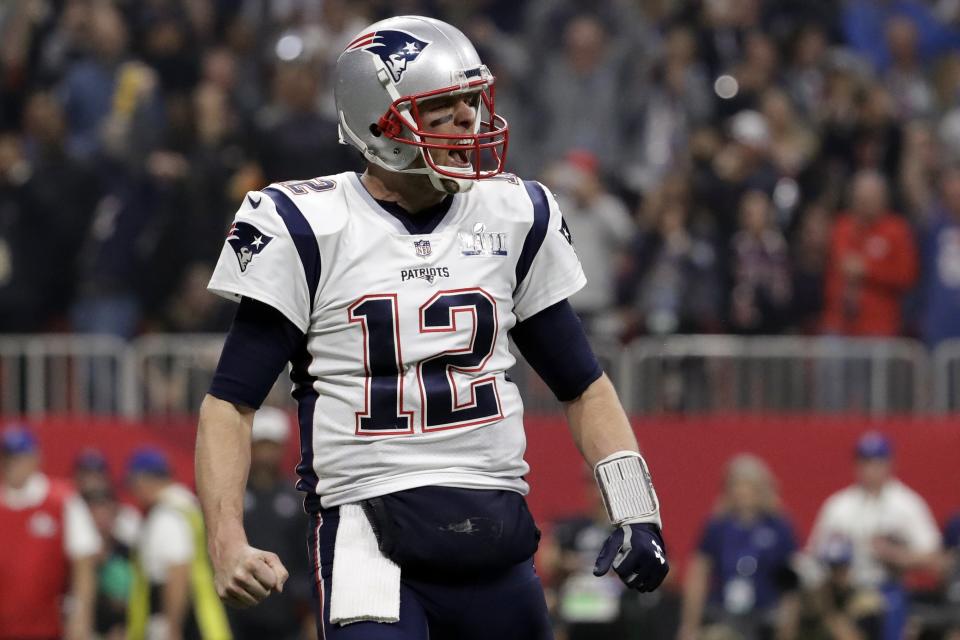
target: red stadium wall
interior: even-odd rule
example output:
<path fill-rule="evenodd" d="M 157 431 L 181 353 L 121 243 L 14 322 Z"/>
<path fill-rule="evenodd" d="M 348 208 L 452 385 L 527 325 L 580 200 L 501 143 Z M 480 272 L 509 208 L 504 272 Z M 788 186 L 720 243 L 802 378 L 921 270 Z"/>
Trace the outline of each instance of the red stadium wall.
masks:
<path fill-rule="evenodd" d="M 772 417 L 714 416 L 700 418 L 645 419 L 635 421 L 636 434 L 652 468 L 663 507 L 666 540 L 676 561 L 686 558 L 696 541 L 702 522 L 714 506 L 726 461 L 737 453 L 750 452 L 766 460 L 778 478 L 784 505 L 803 540 L 808 532 L 819 505 L 827 495 L 852 481 L 852 449 L 860 433 L 876 427 L 893 440 L 897 475 L 927 499 L 939 523 L 960 507 L 960 419 L 900 419 L 879 421 L 846 417 Z M 192 481 L 193 423 L 139 425 L 111 420 L 51 419 L 35 425 L 42 444 L 45 470 L 55 475 L 68 475 L 73 458 L 85 446 L 95 446 L 105 453 L 119 479 L 125 457 L 135 448 L 150 443 L 167 449 L 178 477 L 188 482 Z M 590 483 L 585 482 L 584 466 L 561 419 L 530 417 L 527 424 L 532 510 L 542 525 L 559 516 L 577 513 L 588 504 Z M 295 441 L 290 443 L 290 469 L 297 454 Z"/>

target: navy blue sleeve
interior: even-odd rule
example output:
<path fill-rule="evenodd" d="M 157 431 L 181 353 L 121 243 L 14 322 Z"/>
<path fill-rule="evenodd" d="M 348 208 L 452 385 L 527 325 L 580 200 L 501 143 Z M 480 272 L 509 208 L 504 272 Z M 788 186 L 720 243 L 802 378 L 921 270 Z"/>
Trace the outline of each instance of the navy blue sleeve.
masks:
<path fill-rule="evenodd" d="M 510 334 L 521 353 L 560 401 L 567 402 L 576 399 L 595 381 L 602 375 L 603 371 L 588 342 L 581 323 L 569 303 L 564 300 L 542 310 L 514 327 Z"/>
<path fill-rule="evenodd" d="M 209 391 L 210 395 L 235 404 L 239 404 L 258 409 L 281 373 L 298 348 L 302 346 L 305 335 L 279 311 L 268 305 L 244 296 L 241 301 L 227 336 Z"/>
<path fill-rule="evenodd" d="M 944 533 L 944 548 L 960 550 L 960 514 L 956 514 L 946 525 Z"/>

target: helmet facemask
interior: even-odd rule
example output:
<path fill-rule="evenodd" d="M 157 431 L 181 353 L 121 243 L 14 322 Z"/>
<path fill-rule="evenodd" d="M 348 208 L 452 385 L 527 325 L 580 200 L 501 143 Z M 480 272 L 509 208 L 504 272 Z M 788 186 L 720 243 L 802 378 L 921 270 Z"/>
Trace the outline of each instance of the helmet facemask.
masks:
<path fill-rule="evenodd" d="M 394 100 L 377 124 L 380 134 L 395 142 L 418 147 L 423 166 L 398 169 L 402 173 L 428 174 L 434 188 L 449 193 L 465 192 L 472 187 L 474 181 L 493 177 L 503 171 L 507 149 L 509 132 L 506 120 L 495 112 L 495 93 L 492 76 L 485 67 L 474 71 L 475 79 L 466 82 L 466 73 L 461 84 L 418 94 L 402 96 Z M 478 94 L 472 133 L 450 133 L 428 132 L 421 116 L 421 106 L 425 101 L 455 95 Z M 446 150 L 460 157 L 463 166 L 438 164 L 429 150 Z"/>

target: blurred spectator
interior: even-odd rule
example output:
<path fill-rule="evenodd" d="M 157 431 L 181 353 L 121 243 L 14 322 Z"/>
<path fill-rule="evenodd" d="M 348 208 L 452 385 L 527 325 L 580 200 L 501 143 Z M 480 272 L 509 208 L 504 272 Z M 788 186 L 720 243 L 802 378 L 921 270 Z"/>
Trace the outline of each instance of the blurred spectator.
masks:
<path fill-rule="evenodd" d="M 806 548 L 815 556 L 836 538 L 849 540 L 854 548 L 850 569 L 850 582 L 856 589 L 872 589 L 881 592 L 885 602 L 882 639 L 887 640 L 901 640 L 908 613 L 909 601 L 902 580 L 903 573 L 912 569 L 935 568 L 939 557 L 940 535 L 929 509 L 923 498 L 892 476 L 892 445 L 886 437 L 877 432 L 868 432 L 859 439 L 856 448 L 856 483 L 832 495 L 823 503 L 815 522 Z"/>
<path fill-rule="evenodd" d="M 914 225 L 922 227 L 930 224 L 931 213 L 938 196 L 938 179 L 944 162 L 943 151 L 929 123 L 925 121 L 913 121 L 908 124 L 905 131 L 905 141 L 898 184 L 905 212 Z"/>
<path fill-rule="evenodd" d="M 110 3 L 93 3 L 84 42 L 90 49 L 88 54 L 70 65 L 60 86 L 68 123 L 68 149 L 76 158 L 91 159 L 104 152 L 111 157 L 133 162 L 144 157 L 162 130 L 162 114 L 155 70 L 128 57 L 128 28 L 118 10 Z"/>
<path fill-rule="evenodd" d="M 852 180 L 850 210 L 841 214 L 834 223 L 831 235 L 830 261 L 828 266 L 823 331 L 831 334 L 861 336 L 897 336 L 902 327 L 901 301 L 903 296 L 915 282 L 917 275 L 917 251 L 912 232 L 904 220 L 887 208 L 887 184 L 883 176 L 874 171 L 861 171 Z"/>
<path fill-rule="evenodd" d="M 787 94 L 779 89 L 774 88 L 766 91 L 762 96 L 760 102 L 760 111 L 765 118 L 770 132 L 770 152 L 773 163 L 781 175 L 795 177 L 801 174 L 813 159 L 818 149 L 818 142 L 816 137 L 803 120 L 796 112 Z"/>
<path fill-rule="evenodd" d="M 882 594 L 874 587 L 855 584 L 851 577 L 851 563 L 853 559 L 853 545 L 849 539 L 843 536 L 835 536 L 826 540 L 816 551 L 816 559 L 825 573 L 825 578 L 818 586 L 811 588 L 807 594 L 803 617 L 802 633 L 839 639 L 862 640 L 880 640 L 883 636 L 883 624 L 886 605 Z"/>
<path fill-rule="evenodd" d="M 87 507 L 68 484 L 48 477 L 40 471 L 40 454 L 37 439 L 30 429 L 24 426 L 12 426 L 3 431 L 0 442 L 0 461 L 3 475 L 0 490 L 0 548 L 7 550 L 3 562 L 3 578 L 0 582 L 0 639 L 21 640 L 25 638 L 49 638 L 86 639 L 92 631 L 94 599 L 96 587 L 95 558 L 101 549 L 101 541 Z M 58 614 L 68 605 L 65 621 Z"/>
<path fill-rule="evenodd" d="M 618 286 L 618 302 L 625 311 L 627 328 L 624 338 L 639 334 L 661 335 L 678 333 L 699 332 L 717 327 L 719 322 L 720 289 L 716 271 L 716 253 L 713 244 L 688 229 L 688 213 L 683 202 L 667 201 L 654 213 L 653 228 L 640 232 L 633 241 L 627 266 Z"/>
<path fill-rule="evenodd" d="M 74 470 L 73 479 L 77 492 L 86 500 L 91 495 L 105 495 L 115 501 L 114 483 L 110 476 L 108 463 L 102 452 L 96 449 L 88 448 L 81 451 L 74 460 Z M 111 527 L 107 530 L 111 538 L 129 548 L 134 547 L 142 523 L 142 519 L 138 510 L 129 504 L 118 503 L 112 507 L 115 511 Z"/>
<path fill-rule="evenodd" d="M 739 112 L 729 120 L 729 142 L 720 148 L 712 160 L 711 182 L 699 196 L 705 206 L 709 208 L 716 222 L 719 238 L 725 245 L 738 227 L 737 213 L 742 195 L 748 190 L 759 190 L 770 194 L 774 193 L 781 174 L 772 161 L 770 129 L 766 117 L 757 111 L 745 110 Z"/>
<path fill-rule="evenodd" d="M 126 615 L 133 579 L 131 556 L 132 546 L 116 537 L 117 525 L 121 518 L 121 506 L 110 486 L 88 489 L 83 495 L 92 515 L 95 524 L 103 542 L 103 547 L 97 558 L 97 590 L 95 603 L 94 632 L 106 640 L 121 640 L 126 637 Z"/>
<path fill-rule="evenodd" d="M 891 64 L 884 76 L 884 84 L 895 102 L 897 116 L 905 120 L 929 116 L 934 109 L 934 92 L 926 74 L 926 70 L 920 62 L 915 22 L 903 16 L 895 16 L 888 20 L 884 30 L 891 59 Z"/>
<path fill-rule="evenodd" d="M 308 523 L 301 505 L 302 497 L 281 467 L 285 446 L 289 437 L 290 418 L 282 409 L 263 407 L 255 413 L 252 431 L 251 465 L 244 503 L 244 528 L 251 546 L 277 553 L 285 567 L 289 567 L 292 573 L 282 593 L 276 593 L 255 607 L 243 610 L 228 610 L 234 640 L 257 640 L 268 637 L 279 640 L 295 640 L 302 637 L 309 637 L 316 628 L 311 605 L 311 588 L 303 542 Z"/>
<path fill-rule="evenodd" d="M 785 74 L 786 88 L 791 98 L 797 106 L 801 116 L 809 120 L 815 119 L 825 99 L 827 91 L 828 40 L 823 28 L 816 24 L 807 24 L 802 27 L 793 42 L 790 64 Z"/>
<path fill-rule="evenodd" d="M 571 304 L 589 331 L 600 328 L 606 315 L 612 309 L 615 298 L 616 275 L 615 268 L 624 258 L 624 253 L 635 232 L 634 224 L 627 209 L 621 201 L 606 190 L 598 174 L 598 161 L 591 153 L 584 151 L 570 151 L 564 160 L 548 168 L 546 181 L 556 196 L 585 274 L 591 286 L 582 290 L 571 298 Z"/>
<path fill-rule="evenodd" d="M 130 492 L 146 513 L 136 548 L 134 575 L 127 614 L 128 638 L 156 638 L 177 637 L 191 629 L 196 636 L 205 640 L 217 640 L 229 637 L 229 629 L 223 605 L 216 593 L 204 543 L 203 519 L 195 496 L 185 487 L 172 479 L 168 461 L 160 449 L 142 448 L 134 452 L 128 460 L 127 475 Z"/>
<path fill-rule="evenodd" d="M 706 123 L 714 111 L 714 99 L 705 70 L 696 58 L 697 46 L 692 32 L 688 27 L 676 26 L 665 35 L 663 60 L 654 66 L 649 82 L 643 82 L 639 77 L 627 95 L 627 127 L 635 129 L 635 141 L 627 143 L 633 148 L 622 170 L 629 187 L 642 192 L 650 191 L 683 159 L 690 136 L 695 128 Z M 627 73 L 637 75 L 646 69 L 636 68 Z"/>
<path fill-rule="evenodd" d="M 960 513 L 956 513 L 945 525 L 943 539 L 945 552 L 944 575 L 944 609 L 946 613 L 944 624 L 946 640 L 960 640 Z"/>
<path fill-rule="evenodd" d="M 945 49 L 957 45 L 957 32 L 949 26 L 938 22 L 930 4 L 916 0 L 900 0 L 893 2 L 877 2 L 873 0 L 849 0 L 843 8 L 842 19 L 847 45 L 864 56 L 877 70 L 884 71 L 890 66 L 892 54 L 889 42 L 884 37 L 886 29 L 892 19 L 906 19 L 913 23 L 917 32 L 917 45 L 921 61 L 925 63 Z"/>
<path fill-rule="evenodd" d="M 359 167 L 359 160 L 348 147 L 338 144 L 336 122 L 325 118 L 316 109 L 315 102 L 322 85 L 322 79 L 316 66 L 304 63 L 285 63 L 277 66 L 272 84 L 272 101 L 257 114 L 257 143 L 255 155 L 262 165 L 265 181 L 269 182 L 311 177 L 339 172 L 350 166 Z"/>
<path fill-rule="evenodd" d="M 748 191 L 741 200 L 740 211 L 741 229 L 732 238 L 731 259 L 732 286 L 730 298 L 729 325 L 735 333 L 760 334 L 779 333 L 788 321 L 787 314 L 792 296 L 787 243 L 774 221 L 772 204 L 768 196 L 762 191 Z"/>
<path fill-rule="evenodd" d="M 795 638 L 799 603 L 795 594 L 796 578 L 790 565 L 796 549 L 795 536 L 791 525 L 782 514 L 775 480 L 763 460 L 748 454 L 740 454 L 729 462 L 717 512 L 705 525 L 698 548 L 688 569 L 684 590 L 684 604 L 679 638 L 686 640 L 718 634 L 721 628 L 739 638 Z"/>
<path fill-rule="evenodd" d="M 934 346 L 942 340 L 960 336 L 960 236 L 960 167 L 954 166 L 945 172 L 941 180 L 941 198 L 930 216 L 930 225 L 926 232 L 922 246 L 923 278 L 923 297 L 924 307 L 921 327 L 923 340 L 930 346 Z"/>
<path fill-rule="evenodd" d="M 63 113 L 47 94 L 34 94 L 26 105 L 24 135 L 0 133 L 0 332 L 36 332 L 62 329 L 74 295 L 76 280 L 67 276 L 76 272 L 78 256 L 99 192 L 97 181 L 91 173 L 63 152 Z M 50 184 L 58 184 L 57 189 L 51 189 Z"/>
<path fill-rule="evenodd" d="M 582 14 L 570 20 L 565 27 L 561 55 L 546 58 L 542 76 L 537 79 L 544 121 L 542 154 L 544 158 L 561 158 L 571 149 L 581 149 L 591 152 L 598 158 L 604 170 L 614 170 L 621 150 L 621 128 L 622 116 L 619 106 L 621 88 L 619 52 L 613 49 L 608 31 L 599 19 L 588 14 Z"/>
<path fill-rule="evenodd" d="M 824 283 L 830 248 L 830 229 L 831 221 L 829 213 L 824 207 L 818 204 L 812 204 L 803 211 L 791 248 L 792 284 L 793 302 L 790 317 L 793 330 L 807 335 L 817 333 L 821 324 L 824 301 Z"/>

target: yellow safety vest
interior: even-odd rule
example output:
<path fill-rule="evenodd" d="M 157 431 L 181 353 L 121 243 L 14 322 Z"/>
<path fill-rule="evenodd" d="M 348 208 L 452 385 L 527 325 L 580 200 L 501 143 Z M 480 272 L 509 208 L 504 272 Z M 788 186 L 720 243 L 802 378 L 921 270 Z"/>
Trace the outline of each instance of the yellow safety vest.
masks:
<path fill-rule="evenodd" d="M 195 508 L 186 508 L 177 504 L 176 508 L 185 516 L 193 534 L 195 554 L 191 562 L 190 575 L 190 595 L 192 610 L 202 640 L 231 640 L 231 633 L 224 607 L 215 590 L 213 571 L 206 550 L 205 529 L 201 512 Z M 134 553 L 132 559 L 134 579 L 127 611 L 127 640 L 145 640 L 149 618 L 152 614 L 150 584 L 137 553 Z"/>

